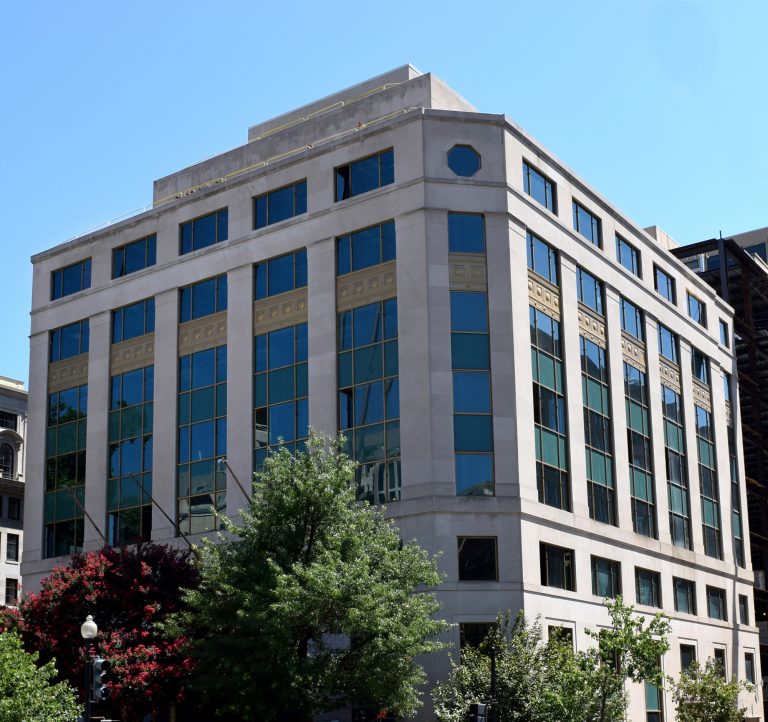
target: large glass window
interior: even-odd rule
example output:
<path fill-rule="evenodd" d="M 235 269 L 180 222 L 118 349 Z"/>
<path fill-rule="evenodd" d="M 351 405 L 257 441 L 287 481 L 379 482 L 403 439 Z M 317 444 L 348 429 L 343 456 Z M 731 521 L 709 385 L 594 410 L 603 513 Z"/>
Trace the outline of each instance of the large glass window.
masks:
<path fill-rule="evenodd" d="M 82 550 L 83 536 L 83 511 L 85 484 L 88 386 L 82 385 L 49 394 L 46 446 L 46 474 L 44 506 L 44 553 L 46 558 L 71 554 Z"/>
<path fill-rule="evenodd" d="M 567 421 L 565 407 L 564 371 L 560 329 L 560 322 L 532 305 L 529 309 L 532 351 L 533 393 L 538 497 L 540 502 L 562 509 L 570 510 L 571 506 L 567 444 Z"/>
<path fill-rule="evenodd" d="M 689 580 L 673 577 L 674 601 L 674 605 L 675 611 L 696 615 L 697 611 L 695 582 Z"/>
<path fill-rule="evenodd" d="M 484 216 L 480 214 L 458 213 L 449 212 L 448 217 L 448 227 L 449 253 L 475 253 L 480 254 L 485 253 L 485 229 Z"/>
<path fill-rule="evenodd" d="M 113 279 L 156 265 L 156 235 L 152 234 L 146 237 L 114 249 L 112 253 L 112 275 Z"/>
<path fill-rule="evenodd" d="M 335 198 L 336 202 L 394 183 L 394 154 L 392 148 L 335 168 Z"/>
<path fill-rule="evenodd" d="M 337 275 L 342 275 L 396 259 L 396 237 L 394 220 L 383 223 L 344 235 L 337 238 Z"/>
<path fill-rule="evenodd" d="M 545 543 L 540 543 L 540 553 L 541 585 L 573 591 L 576 589 L 575 581 L 574 554 L 573 550 Z"/>
<path fill-rule="evenodd" d="M 253 210 L 254 214 L 253 229 L 259 229 L 307 212 L 307 183 L 305 179 L 297 182 L 258 196 L 253 199 Z"/>
<path fill-rule="evenodd" d="M 107 520 L 108 540 L 111 545 L 129 544 L 151 539 L 152 519 L 151 495 L 152 491 L 153 422 L 154 366 L 149 366 L 112 376 L 110 394 L 108 473 L 107 490 Z"/>
<path fill-rule="evenodd" d="M 629 334 L 643 343 L 645 339 L 644 326 L 644 319 L 643 312 L 633 303 L 622 297 L 620 302 L 621 324 L 622 329 Z"/>
<path fill-rule="evenodd" d="M 112 311 L 112 344 L 117 343 L 154 332 L 155 316 L 155 303 L 153 297 Z"/>
<path fill-rule="evenodd" d="M 604 315 L 604 285 L 602 281 L 596 278 L 580 267 L 577 267 L 577 296 L 579 301 L 600 315 Z"/>
<path fill-rule="evenodd" d="M 755 685 L 755 666 L 754 653 L 745 653 L 744 657 L 745 665 L 745 677 L 748 683 Z"/>
<path fill-rule="evenodd" d="M 638 604 L 661 608 L 661 582 L 660 573 L 635 567 L 636 596 L 636 600 Z"/>
<path fill-rule="evenodd" d="M 664 718 L 663 709 L 663 696 L 661 687 L 645 680 L 644 685 L 646 708 L 646 722 L 663 722 Z"/>
<path fill-rule="evenodd" d="M 530 233 L 527 233 L 527 256 L 528 268 L 536 273 L 554 285 L 558 285 L 558 258 L 557 253 L 549 244 Z"/>
<path fill-rule="evenodd" d="M 676 286 L 675 279 L 668 273 L 664 271 L 659 267 L 654 264 L 654 276 L 655 290 L 664 298 L 673 304 L 676 304 Z"/>
<path fill-rule="evenodd" d="M 556 184 L 529 164 L 527 161 L 523 161 L 523 173 L 524 191 L 542 205 L 554 213 L 557 213 L 557 201 Z"/>
<path fill-rule="evenodd" d="M 688 292 L 687 297 L 688 314 L 691 318 L 702 326 L 706 326 L 706 306 L 701 300 L 689 293 Z"/>
<path fill-rule="evenodd" d="M 50 331 L 49 340 L 49 362 L 55 362 L 89 352 L 89 320 L 85 319 Z"/>
<path fill-rule="evenodd" d="M 573 228 L 582 236 L 598 247 L 602 247 L 601 221 L 597 216 L 593 214 L 578 202 L 574 200 L 572 205 L 573 207 Z"/>
<path fill-rule="evenodd" d="M 583 408 L 585 433 L 586 472 L 587 476 L 589 510 L 591 518 L 609 524 L 616 525 L 616 488 L 613 461 L 613 445 L 610 412 L 610 398 L 605 349 L 583 336 L 580 336 Z"/>
<path fill-rule="evenodd" d="M 662 384 L 661 388 L 662 404 L 662 413 L 664 421 L 664 436 L 666 471 L 668 495 L 670 534 L 674 545 L 686 549 L 691 549 L 690 512 L 690 505 L 683 412 L 681 397 L 675 390 Z"/>
<path fill-rule="evenodd" d="M 257 300 L 273 296 L 307 286 L 307 260 L 306 249 L 302 249 L 257 263 L 254 270 L 255 288 L 255 299 Z"/>
<path fill-rule="evenodd" d="M 739 619 L 739 623 L 745 625 L 749 625 L 749 612 L 748 597 L 745 595 L 738 595 Z"/>
<path fill-rule="evenodd" d="M 181 288 L 179 301 L 180 321 L 182 323 L 216 313 L 227 309 L 227 274 L 222 275 L 193 284 Z"/>
<path fill-rule="evenodd" d="M 621 566 L 619 562 L 594 556 L 591 556 L 592 588 L 592 594 L 596 596 L 614 598 L 621 594 Z"/>
<path fill-rule="evenodd" d="M 18 562 L 19 560 L 20 538 L 18 534 L 7 533 L 6 538 L 6 561 L 11 562 Z"/>
<path fill-rule="evenodd" d="M 55 271 L 51 272 L 51 300 L 55 300 L 91 287 L 91 257 L 76 263 Z"/>
<path fill-rule="evenodd" d="M 337 317 L 338 329 L 338 368 L 339 428 L 346 438 L 346 451 L 349 457 L 358 462 L 356 477 L 359 498 L 374 503 L 399 501 L 401 491 L 398 336 L 398 315 L 397 302 L 395 298 L 340 312 Z"/>
<path fill-rule="evenodd" d="M 221 346 L 179 357 L 177 477 L 177 518 L 180 532 L 192 534 L 219 529 L 226 506 L 226 473 L 215 463 L 219 457 L 226 456 L 227 428 L 227 346 Z"/>
<path fill-rule="evenodd" d="M 254 468 L 260 470 L 270 449 L 283 445 L 293 452 L 308 436 L 308 370 L 307 323 L 302 323 L 255 336 L 254 417 Z"/>
<path fill-rule="evenodd" d="M 691 350 L 692 372 L 693 378 L 708 386 L 710 382 L 710 374 L 709 359 L 704 353 L 693 347 Z"/>
<path fill-rule="evenodd" d="M 226 240 L 228 236 L 228 208 L 223 208 L 179 225 L 179 246 L 181 255 L 207 247 Z"/>
<path fill-rule="evenodd" d="M 638 250 L 630 243 L 619 235 L 616 235 L 616 247 L 617 259 L 619 263 L 634 275 L 640 277 L 641 275 L 640 255 Z"/>
<path fill-rule="evenodd" d="M 720 515 L 720 506 L 714 442 L 714 433 L 711 412 L 695 404 L 696 422 L 696 431 L 698 454 L 698 464 L 702 510 L 702 522 L 704 542 L 704 550 L 707 555 L 722 560 L 722 549 Z"/>
<path fill-rule="evenodd" d="M 658 345 L 660 355 L 673 364 L 678 364 L 679 360 L 678 351 L 678 337 L 672 331 L 660 323 L 658 323 Z"/>
<path fill-rule="evenodd" d="M 731 484 L 732 533 L 734 558 L 737 565 L 743 568 L 745 564 L 744 547 L 744 530 L 742 520 L 741 496 L 735 440 L 734 436 L 735 432 L 733 426 L 728 426 L 729 461 Z M 730 381 L 726 377 L 726 384 Z"/>
<path fill-rule="evenodd" d="M 656 538 L 657 534 L 655 508 L 655 496 L 651 449 L 651 437 L 646 373 L 625 362 L 623 366 L 624 372 L 625 403 L 627 423 L 627 434 L 633 525 L 634 531 L 645 536 Z"/>
<path fill-rule="evenodd" d="M 720 318 L 719 322 L 719 326 L 720 344 L 726 348 L 730 348 L 730 336 L 728 324 Z"/>
<path fill-rule="evenodd" d="M 707 586 L 706 589 L 708 616 L 711 618 L 724 621 L 727 621 L 727 611 L 725 590 L 723 589 Z"/>
<path fill-rule="evenodd" d="M 458 537 L 458 568 L 460 581 L 498 581 L 497 548 L 497 537 Z"/>

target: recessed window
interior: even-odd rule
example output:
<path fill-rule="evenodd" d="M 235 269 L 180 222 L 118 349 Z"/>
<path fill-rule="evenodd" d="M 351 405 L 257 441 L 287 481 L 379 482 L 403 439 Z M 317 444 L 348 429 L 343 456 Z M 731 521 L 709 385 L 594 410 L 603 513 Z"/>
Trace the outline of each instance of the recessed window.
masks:
<path fill-rule="evenodd" d="M 739 620 L 740 624 L 747 625 L 749 624 L 749 614 L 748 597 L 745 595 L 739 595 L 738 599 L 739 611 Z"/>
<path fill-rule="evenodd" d="M 18 415 L 16 414 L 3 411 L 0 411 L 0 428 L 9 429 L 9 430 L 18 431 Z"/>
<path fill-rule="evenodd" d="M 476 174 L 481 166 L 481 156 L 474 148 L 468 145 L 456 145 L 448 151 L 447 158 L 449 167 L 456 175 L 464 177 L 470 177 Z"/>
<path fill-rule="evenodd" d="M 155 306 L 154 297 L 112 311 L 112 344 L 117 343 L 154 332 L 155 316 Z"/>
<path fill-rule="evenodd" d="M 695 584 L 693 581 L 677 578 L 673 578 L 674 600 L 675 611 L 696 615 L 696 595 Z"/>
<path fill-rule="evenodd" d="M 574 632 L 573 628 L 560 625 L 548 625 L 548 641 L 553 642 L 557 642 L 573 650 L 574 646 Z"/>
<path fill-rule="evenodd" d="M 307 184 L 306 179 L 300 181 L 258 196 L 253 199 L 254 218 L 253 225 L 254 229 L 259 229 L 307 212 Z"/>
<path fill-rule="evenodd" d="M 396 259 L 396 237 L 394 220 L 383 223 L 344 235 L 337 238 L 337 275 L 342 275 Z"/>
<path fill-rule="evenodd" d="M 7 534 L 6 547 L 6 561 L 13 562 L 19 562 L 19 534 Z"/>
<path fill-rule="evenodd" d="M 630 243 L 619 235 L 616 235 L 616 247 L 617 259 L 620 264 L 634 275 L 641 278 L 640 254 L 638 250 Z"/>
<path fill-rule="evenodd" d="M 306 248 L 300 250 L 257 263 L 254 270 L 255 288 L 255 299 L 257 300 L 273 296 L 307 286 L 307 261 Z"/>
<path fill-rule="evenodd" d="M 392 149 L 389 149 L 335 168 L 335 201 L 340 201 L 377 189 L 386 185 L 394 183 L 394 154 Z"/>
<path fill-rule="evenodd" d="M 659 352 L 662 357 L 674 364 L 678 364 L 678 337 L 671 330 L 659 323 L 658 326 L 658 334 Z"/>
<path fill-rule="evenodd" d="M 753 685 L 755 684 L 755 668 L 754 653 L 745 653 L 745 677 L 748 682 Z"/>
<path fill-rule="evenodd" d="M 15 455 L 14 451 L 10 444 L 2 443 L 0 446 L 0 477 L 11 478 L 11 479 L 15 477 L 15 462 L 14 464 Z"/>
<path fill-rule="evenodd" d="M 480 622 L 478 623 L 460 623 L 459 628 L 460 650 L 463 650 L 469 647 L 477 648 L 485 639 L 491 630 L 497 627 L 496 622 Z"/>
<path fill-rule="evenodd" d="M 687 293 L 687 298 L 688 314 L 691 318 L 702 326 L 706 326 L 706 307 L 704 303 L 696 297 L 689 293 Z"/>
<path fill-rule="evenodd" d="M 596 278 L 580 267 L 577 267 L 577 292 L 578 300 L 600 315 L 604 315 L 604 286 L 602 281 Z"/>
<path fill-rule="evenodd" d="M 728 325 L 726 322 L 721 319 L 719 322 L 719 326 L 720 344 L 726 348 L 730 348 L 730 337 Z"/>
<path fill-rule="evenodd" d="M 458 557 L 459 581 L 498 581 L 497 554 L 497 537 L 458 537 Z"/>
<path fill-rule="evenodd" d="M 222 275 L 180 288 L 179 308 L 180 312 L 180 323 L 182 323 L 216 313 L 227 309 L 227 274 Z"/>
<path fill-rule="evenodd" d="M 8 504 L 7 508 L 9 520 L 19 521 L 21 518 L 21 499 L 13 497 L 8 497 Z"/>
<path fill-rule="evenodd" d="M 484 216 L 480 214 L 458 213 L 450 212 L 448 216 L 448 227 L 449 253 L 472 253 L 481 254 L 485 253 L 485 231 Z"/>
<path fill-rule="evenodd" d="M 692 346 L 691 352 L 692 370 L 693 378 L 704 384 L 709 385 L 709 359 L 704 353 Z"/>
<path fill-rule="evenodd" d="M 680 661 L 681 671 L 687 671 L 696 661 L 696 649 L 695 645 L 685 644 L 680 644 Z"/>
<path fill-rule="evenodd" d="M 91 257 L 58 270 L 51 273 L 51 300 L 55 300 L 91 287 Z"/>
<path fill-rule="evenodd" d="M 585 238 L 598 247 L 602 247 L 601 221 L 597 216 L 593 214 L 575 200 L 573 202 L 573 226 L 576 231 Z"/>
<path fill-rule="evenodd" d="M 621 326 L 623 330 L 638 340 L 643 342 L 645 338 L 644 333 L 644 327 L 643 312 L 631 302 L 622 297 L 620 302 L 621 320 Z"/>
<path fill-rule="evenodd" d="M 661 589 L 660 573 L 649 570 L 638 568 L 635 569 L 636 593 L 636 600 L 638 604 L 660 608 L 661 602 L 660 587 Z"/>
<path fill-rule="evenodd" d="M 723 372 L 723 379 L 724 397 L 726 402 L 731 402 L 731 376 L 727 372 Z"/>
<path fill-rule="evenodd" d="M 540 543 L 540 552 L 541 580 L 542 585 L 573 591 L 575 587 L 573 550 L 545 543 Z"/>
<path fill-rule="evenodd" d="M 592 591 L 593 595 L 605 598 L 615 598 L 621 594 L 621 576 L 620 563 L 615 561 L 594 556 L 592 556 L 591 561 L 592 583 Z"/>
<path fill-rule="evenodd" d="M 706 590 L 708 615 L 711 618 L 724 621 L 727 621 L 727 612 L 725 590 L 723 589 L 707 586 Z"/>
<path fill-rule="evenodd" d="M 658 266 L 654 265 L 654 277 L 655 289 L 658 294 L 674 305 L 676 302 L 676 290 L 675 279 L 669 274 L 664 271 Z"/>
<path fill-rule="evenodd" d="M 184 223 L 180 224 L 180 256 L 227 240 L 228 236 L 228 209 L 224 208 Z"/>
<path fill-rule="evenodd" d="M 155 265 L 156 261 L 156 235 L 152 234 L 146 237 L 114 249 L 112 253 L 112 279 L 118 278 Z"/>
<path fill-rule="evenodd" d="M 557 208 L 556 187 L 555 183 L 541 173 L 526 161 L 523 161 L 523 171 L 524 191 L 542 205 L 554 213 L 557 213 Z"/>
<path fill-rule="evenodd" d="M 19 588 L 18 579 L 12 578 L 6 578 L 5 587 L 5 604 L 9 606 L 13 606 L 17 605 L 19 601 L 18 596 L 18 590 Z"/>
<path fill-rule="evenodd" d="M 49 358 L 51 363 L 87 353 L 89 349 L 89 320 L 85 319 L 50 331 L 50 353 Z"/>
<path fill-rule="evenodd" d="M 724 648 L 716 647 L 713 651 L 713 657 L 719 671 L 723 678 L 727 677 L 726 676 L 726 651 Z"/>
<path fill-rule="evenodd" d="M 558 260 L 557 253 L 549 244 L 532 234 L 527 232 L 527 256 L 528 268 L 536 273 L 554 285 L 558 285 Z"/>

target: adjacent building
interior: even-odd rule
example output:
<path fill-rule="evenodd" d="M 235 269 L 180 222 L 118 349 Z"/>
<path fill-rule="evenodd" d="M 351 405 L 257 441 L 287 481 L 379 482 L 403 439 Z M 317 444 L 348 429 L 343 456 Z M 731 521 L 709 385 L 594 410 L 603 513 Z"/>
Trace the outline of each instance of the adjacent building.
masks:
<path fill-rule="evenodd" d="M 235 516 L 246 500 L 219 457 L 243 480 L 279 445 L 300 446 L 310 427 L 345 434 L 358 467 L 359 498 L 385 505 L 404 535 L 439 553 L 446 580 L 439 592 L 456 647 L 481 635 L 500 610 L 523 608 L 549 631 L 565 629 L 579 649 L 590 643 L 585 630 L 608 622 L 602 599 L 621 594 L 648 615 L 661 610 L 672 619 L 672 647 L 660 664 L 673 676 L 693 659 L 719 658 L 730 674 L 759 679 L 758 633 L 750 600 L 753 580 L 744 518 L 737 530 L 735 512 L 747 508 L 733 349 L 721 342 L 720 325 L 733 330 L 733 310 L 695 273 L 506 116 L 482 113 L 433 75 L 405 66 L 248 129 L 248 143 L 156 181 L 151 209 L 35 255 L 31 339 L 29 465 L 23 570 L 28 590 L 73 551 L 146 539 L 174 543 L 180 532 L 195 537 L 218 529 L 223 514 Z M 671 720 L 673 712 L 663 690 L 637 688 L 632 690 L 632 720 Z M 431 681 L 447 674 L 447 656 L 426 660 Z M 761 690 L 744 698 L 753 719 L 763 719 Z"/>
<path fill-rule="evenodd" d="M 0 376 L 0 605 L 16 606 L 20 597 L 21 589 L 21 578 L 20 567 L 23 539 L 22 527 L 26 452 L 25 442 L 27 423 L 27 394 L 23 382 Z"/>

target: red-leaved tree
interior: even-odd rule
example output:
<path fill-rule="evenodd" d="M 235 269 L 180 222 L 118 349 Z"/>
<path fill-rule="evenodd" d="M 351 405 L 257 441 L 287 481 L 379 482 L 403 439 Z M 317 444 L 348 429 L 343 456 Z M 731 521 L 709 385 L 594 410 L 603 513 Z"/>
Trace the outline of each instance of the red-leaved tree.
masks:
<path fill-rule="evenodd" d="M 185 638 L 167 639 L 158 626 L 167 616 L 181 608 L 182 588 L 195 588 L 199 582 L 198 573 L 190 561 L 190 554 L 171 547 L 146 543 L 134 547 L 110 548 L 74 555 L 69 566 L 56 568 L 42 583 L 42 590 L 25 598 L 20 605 L 20 617 L 16 623 L 29 650 L 39 651 L 43 662 L 55 657 L 59 673 L 79 689 L 83 687 L 84 666 L 87 650 L 80 634 L 80 626 L 89 613 L 100 628 L 95 643 L 96 652 L 111 662 L 110 701 L 97 709 L 101 714 L 119 712 L 120 719 L 130 722 L 183 698 L 186 683 L 192 668 Z"/>

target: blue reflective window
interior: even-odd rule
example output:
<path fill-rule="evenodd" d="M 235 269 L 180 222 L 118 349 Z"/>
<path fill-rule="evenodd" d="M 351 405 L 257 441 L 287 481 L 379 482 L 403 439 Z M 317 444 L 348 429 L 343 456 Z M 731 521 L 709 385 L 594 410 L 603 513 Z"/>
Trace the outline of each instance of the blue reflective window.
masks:
<path fill-rule="evenodd" d="M 677 336 L 671 330 L 659 323 L 658 328 L 659 354 L 671 362 L 677 364 L 678 362 L 678 343 Z"/>
<path fill-rule="evenodd" d="M 474 148 L 468 145 L 455 145 L 447 152 L 447 160 L 449 168 L 458 176 L 469 177 L 475 175 L 481 166 L 481 156 Z"/>
<path fill-rule="evenodd" d="M 450 291 L 451 311 L 451 330 L 458 332 L 472 331 L 477 332 L 488 332 L 488 324 L 487 293 L 481 292 Z"/>
<path fill-rule="evenodd" d="M 394 183 L 394 157 L 393 150 L 389 149 L 336 168 L 335 173 L 335 198 L 337 202 Z"/>
<path fill-rule="evenodd" d="M 184 223 L 180 225 L 180 232 L 179 251 L 181 255 L 227 240 L 228 236 L 228 209 L 224 208 Z"/>
<path fill-rule="evenodd" d="M 76 263 L 55 271 L 51 272 L 51 301 L 69 295 L 91 287 L 91 257 Z"/>
<path fill-rule="evenodd" d="M 343 275 L 347 273 L 376 265 L 394 259 L 396 254 L 395 229 L 394 221 L 389 221 L 384 223 L 357 231 L 337 238 L 337 275 Z"/>
<path fill-rule="evenodd" d="M 112 279 L 127 275 L 156 264 L 156 234 L 146 237 L 112 250 Z"/>
<path fill-rule="evenodd" d="M 573 202 L 573 226 L 576 231 L 596 246 L 602 247 L 601 224 L 600 219 L 589 211 L 575 200 Z"/>
<path fill-rule="evenodd" d="M 182 323 L 226 310 L 227 306 L 227 277 L 225 273 L 214 278 L 204 280 L 180 289 L 179 305 L 180 313 L 180 322 Z"/>
<path fill-rule="evenodd" d="M 489 453 L 465 453 L 457 452 L 455 456 L 456 494 L 460 496 L 492 496 L 494 492 L 494 478 L 493 455 Z"/>
<path fill-rule="evenodd" d="M 691 351 L 692 369 L 693 378 L 709 386 L 709 360 L 705 354 L 697 349 L 692 347 Z"/>
<path fill-rule="evenodd" d="M 89 321 L 86 319 L 51 331 L 49 338 L 49 361 L 54 362 L 66 359 L 83 353 L 87 353 L 89 349 Z"/>
<path fill-rule="evenodd" d="M 301 249 L 294 252 L 263 261 L 255 265 L 254 276 L 254 291 L 256 300 L 279 294 L 299 288 L 306 287 L 307 283 L 307 268 L 306 249 Z"/>
<path fill-rule="evenodd" d="M 484 216 L 480 214 L 458 213 L 450 212 L 448 216 L 448 226 L 449 252 L 462 253 L 485 253 L 485 229 Z"/>
<path fill-rule="evenodd" d="M 143 335 L 154 331 L 154 316 L 155 312 L 154 299 L 152 298 L 112 311 L 112 343 L 116 343 Z"/>
<path fill-rule="evenodd" d="M 527 235 L 527 256 L 528 268 L 544 278 L 554 285 L 558 285 L 558 256 L 557 251 L 544 241 L 529 232 Z"/>
<path fill-rule="evenodd" d="M 258 229 L 287 219 L 306 212 L 307 208 L 307 186 L 306 179 L 263 194 L 254 198 L 254 229 Z"/>
<path fill-rule="evenodd" d="M 654 265 L 654 279 L 656 291 L 664 298 L 673 304 L 676 304 L 676 288 L 675 279 L 656 265 Z"/>
<path fill-rule="evenodd" d="M 631 244 L 619 235 L 616 235 L 616 247 L 617 259 L 619 263 L 633 274 L 639 277 L 641 276 L 640 255 L 638 250 Z"/>
<path fill-rule="evenodd" d="M 688 313 L 691 318 L 702 326 L 706 326 L 706 307 L 704 303 L 694 296 L 689 293 L 688 292 L 687 297 Z"/>
<path fill-rule="evenodd" d="M 453 371 L 454 411 L 468 413 L 490 413 L 491 409 L 490 378 L 490 371 Z"/>
<path fill-rule="evenodd" d="M 620 306 L 621 314 L 621 323 L 622 329 L 640 341 L 644 341 L 644 327 L 643 312 L 632 303 L 626 299 L 622 297 Z"/>
<path fill-rule="evenodd" d="M 532 197 L 539 203 L 554 213 L 557 213 L 557 196 L 555 183 L 541 173 L 526 161 L 523 161 L 523 170 L 524 192 Z"/>
<path fill-rule="evenodd" d="M 599 314 L 604 315 L 603 305 L 604 303 L 604 289 L 603 282 L 599 280 L 580 267 L 577 267 L 577 292 L 578 300 Z"/>

